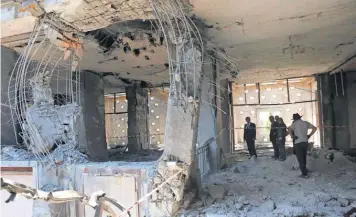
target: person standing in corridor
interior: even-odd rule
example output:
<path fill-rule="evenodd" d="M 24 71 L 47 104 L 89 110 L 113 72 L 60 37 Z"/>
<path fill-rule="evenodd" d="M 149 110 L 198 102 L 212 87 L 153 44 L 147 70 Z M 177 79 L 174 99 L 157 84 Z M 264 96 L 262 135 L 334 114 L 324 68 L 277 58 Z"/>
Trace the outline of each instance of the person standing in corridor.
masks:
<path fill-rule="evenodd" d="M 255 148 L 256 130 L 256 126 L 253 122 L 252 124 L 250 117 L 246 117 L 246 123 L 244 127 L 244 141 L 246 141 L 248 149 L 250 156 L 251 157 L 255 155 L 257 158 L 256 148 Z"/>
<path fill-rule="evenodd" d="M 277 131 L 276 141 L 279 151 L 279 160 L 282 161 L 286 160 L 286 156 L 285 145 L 286 137 L 288 134 L 287 128 L 283 120 L 283 118 L 278 118 L 277 124 L 277 128 L 276 133 Z"/>
<path fill-rule="evenodd" d="M 277 133 L 277 120 L 275 120 L 274 116 L 271 115 L 269 118 L 269 119 L 271 123 L 271 127 L 269 136 L 270 138 L 271 143 L 272 141 L 272 145 L 274 150 L 274 154 L 273 158 L 277 160 L 278 158 L 279 160 L 279 149 L 276 143 Z"/>
<path fill-rule="evenodd" d="M 293 115 L 293 122 L 291 126 L 289 128 L 289 133 L 294 136 L 295 142 L 295 150 L 300 169 L 302 173 L 301 177 L 306 178 L 308 178 L 308 171 L 306 167 L 306 160 L 308 145 L 308 139 L 316 132 L 317 128 L 309 122 L 301 120 L 301 116 L 297 113 Z M 310 128 L 312 130 L 310 134 L 307 133 Z"/>

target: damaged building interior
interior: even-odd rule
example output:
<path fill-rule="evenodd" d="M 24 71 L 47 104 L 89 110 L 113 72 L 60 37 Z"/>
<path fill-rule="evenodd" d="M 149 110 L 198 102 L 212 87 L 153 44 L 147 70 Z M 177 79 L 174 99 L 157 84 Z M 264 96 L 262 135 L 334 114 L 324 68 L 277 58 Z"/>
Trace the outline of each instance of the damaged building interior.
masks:
<path fill-rule="evenodd" d="M 168 216 L 191 217 L 321 217 L 356 216 L 356 136 L 355 132 L 356 86 L 356 0 L 290 0 L 286 1 L 204 0 L 1 0 L 1 202 L 0 215 L 6 217 L 163 217 Z"/>

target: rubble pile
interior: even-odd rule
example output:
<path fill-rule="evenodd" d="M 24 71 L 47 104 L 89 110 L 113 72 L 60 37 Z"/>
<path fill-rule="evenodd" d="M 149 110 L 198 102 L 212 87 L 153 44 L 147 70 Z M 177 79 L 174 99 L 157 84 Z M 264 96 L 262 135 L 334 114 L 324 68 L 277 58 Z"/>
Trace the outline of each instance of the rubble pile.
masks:
<path fill-rule="evenodd" d="M 151 182 L 152 188 L 156 188 L 162 185 L 164 186 L 153 193 L 150 199 L 150 210 L 152 216 L 171 216 L 179 210 L 181 203 L 183 199 L 184 190 L 184 186 L 187 180 L 188 175 L 187 170 L 188 166 L 182 162 L 177 161 L 173 156 L 163 156 L 159 161 L 157 166 L 157 170 L 154 175 Z"/>
<path fill-rule="evenodd" d="M 69 143 L 67 144 L 58 146 L 55 150 L 47 155 L 40 156 L 36 156 L 36 155 L 26 150 L 19 148 L 11 146 L 5 146 L 1 148 L 1 157 L 2 161 L 39 161 L 44 165 L 51 166 L 58 165 L 56 166 L 67 165 L 85 163 L 89 162 L 88 157 L 77 150 L 74 144 Z"/>
<path fill-rule="evenodd" d="M 329 158 L 325 158 L 323 153 L 308 157 L 308 169 L 311 170 L 309 179 L 299 178 L 300 171 L 293 169 L 297 161 L 294 155 L 288 157 L 286 161 L 282 162 L 273 160 L 269 157 L 261 157 L 243 162 L 239 163 L 233 167 L 219 173 L 211 175 L 203 183 L 204 192 L 199 201 L 195 202 L 189 209 L 182 212 L 181 217 L 194 217 L 198 216 L 207 217 L 231 216 L 238 217 L 297 217 L 342 216 L 353 208 L 356 208 L 356 164 L 350 161 L 339 152 L 335 152 L 333 162 L 330 162 Z M 356 213 L 351 215 L 355 217 Z"/>

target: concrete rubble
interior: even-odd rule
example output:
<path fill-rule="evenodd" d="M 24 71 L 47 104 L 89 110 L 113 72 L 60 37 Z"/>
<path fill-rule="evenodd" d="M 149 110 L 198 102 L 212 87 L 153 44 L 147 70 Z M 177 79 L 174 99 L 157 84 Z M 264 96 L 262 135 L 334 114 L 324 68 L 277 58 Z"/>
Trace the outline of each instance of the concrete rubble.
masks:
<path fill-rule="evenodd" d="M 173 156 L 164 156 L 159 162 L 157 166 L 157 170 L 151 181 L 151 188 L 154 189 L 161 185 L 165 182 L 167 182 L 162 188 L 153 193 L 150 199 L 150 207 L 152 216 L 170 216 L 178 211 L 182 202 L 183 198 L 184 190 L 184 186 L 187 181 L 188 175 L 187 171 L 188 165 L 181 162 L 174 161 Z M 181 171 L 183 171 L 174 177 L 173 176 Z M 172 177 L 174 178 L 169 181 L 167 180 Z"/>
<path fill-rule="evenodd" d="M 288 217 L 301 216 L 306 217 L 329 216 L 342 216 L 356 206 L 356 190 L 354 187 L 354 181 L 356 178 L 356 167 L 354 163 L 350 161 L 342 153 L 334 151 L 335 160 L 329 164 L 329 160 L 322 157 L 308 156 L 308 167 L 311 171 L 309 179 L 303 179 L 298 177 L 299 171 L 293 170 L 293 165 L 297 162 L 294 155 L 289 156 L 285 162 L 275 161 L 268 156 L 260 157 L 255 160 L 250 160 L 236 164 L 233 167 L 212 175 L 202 182 L 205 193 L 201 196 L 200 200 L 195 203 L 188 209 L 181 212 L 180 217 L 187 217 L 199 216 L 210 217 L 229 216 L 260 217 L 280 217 L 278 216 Z M 319 150 L 320 154 L 317 156 L 324 156 L 323 151 Z"/>

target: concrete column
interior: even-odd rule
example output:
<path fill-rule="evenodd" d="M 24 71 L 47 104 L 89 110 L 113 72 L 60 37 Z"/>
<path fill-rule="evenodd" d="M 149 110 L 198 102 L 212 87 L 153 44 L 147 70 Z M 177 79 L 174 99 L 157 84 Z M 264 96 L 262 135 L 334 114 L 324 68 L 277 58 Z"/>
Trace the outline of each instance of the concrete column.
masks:
<path fill-rule="evenodd" d="M 179 58 L 185 60 L 185 64 L 179 67 L 186 70 L 181 73 L 179 79 L 175 78 L 175 85 L 171 85 L 169 99 L 168 97 L 166 124 L 165 131 L 165 147 L 164 152 L 159 162 L 156 174 L 153 179 L 154 183 L 153 187 L 157 186 L 164 181 L 171 179 L 168 183 L 175 183 L 171 185 L 167 185 L 162 189 L 158 191 L 152 196 L 151 203 L 158 211 L 154 216 L 174 216 L 179 209 L 183 201 L 188 204 L 195 194 L 199 193 L 200 187 L 200 174 L 197 167 L 196 150 L 200 105 L 201 99 L 200 95 L 201 79 L 203 66 L 201 61 L 201 52 L 194 48 L 180 52 L 183 57 Z M 183 170 L 183 175 L 173 176 Z M 195 57 L 195 62 L 188 61 Z M 186 197 L 186 195 L 194 195 L 191 197 Z"/>
<path fill-rule="evenodd" d="M 200 168 L 200 173 L 205 174 L 211 172 L 213 173 L 218 171 L 220 167 L 219 158 L 219 148 L 217 144 L 216 137 L 216 130 L 217 132 L 216 123 L 216 115 L 217 111 L 216 104 L 216 93 L 217 89 L 215 84 L 216 78 L 216 72 L 213 64 L 210 62 L 215 60 L 210 57 L 205 57 L 205 61 L 203 71 L 201 90 L 201 100 L 199 116 L 198 132 L 197 145 L 201 146 L 205 144 L 211 138 L 215 139 L 209 144 L 209 159 L 206 159 L 206 162 L 198 162 L 201 164 L 206 164 Z"/>
<path fill-rule="evenodd" d="M 218 104 L 217 104 L 220 109 L 217 110 L 217 138 L 219 145 L 220 148 L 224 155 L 229 154 L 230 154 L 231 150 L 230 135 L 230 105 L 229 100 L 230 102 L 229 95 L 229 81 L 226 79 L 222 79 L 224 80 L 220 80 L 218 89 L 217 100 Z"/>
<path fill-rule="evenodd" d="M 347 153 L 351 153 L 356 154 L 356 113 L 354 112 L 356 108 L 356 97 L 353 96 L 356 92 L 356 73 L 354 72 L 348 72 L 346 75 L 346 79 L 345 79 L 347 82 L 346 86 L 345 91 L 347 95 L 348 107 L 348 125 L 351 126 L 347 128 L 349 132 L 349 144 L 346 150 Z"/>
<path fill-rule="evenodd" d="M 334 133 L 333 128 L 324 126 L 333 126 L 333 121 L 334 117 L 332 99 L 332 89 L 331 80 L 329 74 L 322 74 L 318 76 L 317 84 L 318 83 L 319 96 L 320 120 L 320 125 L 321 137 L 322 135 L 321 141 L 322 147 L 327 148 L 333 147 L 334 139 Z"/>
<path fill-rule="evenodd" d="M 133 153 L 136 152 L 149 149 L 149 130 L 148 119 L 149 121 L 148 94 L 147 89 L 141 88 L 140 86 L 141 82 L 137 82 L 131 87 L 126 87 L 126 96 L 128 103 L 128 136 L 128 150 Z"/>
<path fill-rule="evenodd" d="M 89 157 L 91 161 L 104 161 L 108 160 L 108 154 L 106 141 L 105 126 L 105 120 L 104 97 L 104 85 L 102 76 L 93 73 L 88 71 L 84 71 L 86 72 L 81 72 L 81 81 L 83 84 L 83 91 L 81 94 L 81 103 L 83 110 L 84 124 L 85 128 L 86 140 L 86 148 L 85 152 Z"/>
<path fill-rule="evenodd" d="M 14 51 L 4 47 L 2 47 L 1 50 L 1 145 L 16 145 L 16 137 L 10 111 L 8 93 L 8 87 L 11 74 L 14 66 L 18 58 L 18 54 Z M 14 95 L 9 97 L 16 97 Z"/>
<path fill-rule="evenodd" d="M 337 73 L 329 76 L 333 84 L 332 91 L 334 93 L 333 102 L 333 111 L 334 119 L 333 124 L 336 126 L 349 126 L 349 122 L 350 118 L 349 117 L 348 106 L 349 102 L 346 89 L 346 79 L 343 80 L 343 83 L 341 83 L 341 73 Z M 333 127 L 334 135 L 335 140 L 333 146 L 341 149 L 345 151 L 349 149 L 350 141 L 350 133 L 348 127 Z M 342 90 L 342 86 L 344 86 L 344 93 Z M 343 73 L 345 77 L 346 78 L 345 72 Z M 334 84 L 336 79 L 336 85 Z M 336 93 L 337 90 L 337 95 Z"/>

